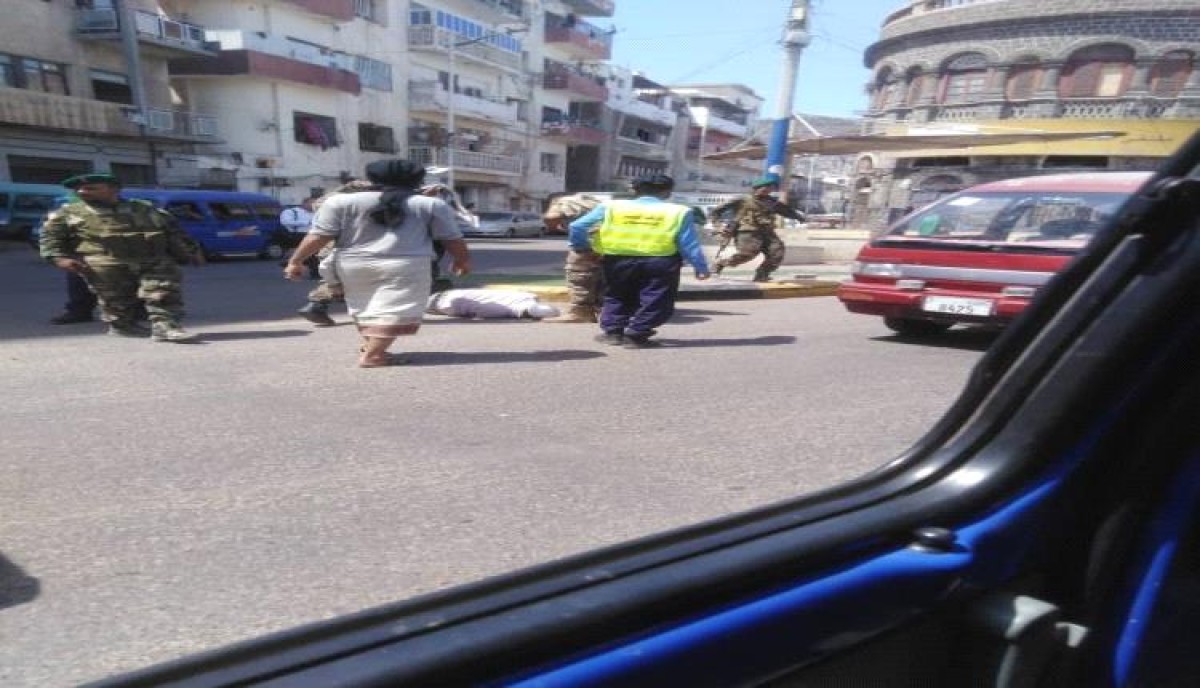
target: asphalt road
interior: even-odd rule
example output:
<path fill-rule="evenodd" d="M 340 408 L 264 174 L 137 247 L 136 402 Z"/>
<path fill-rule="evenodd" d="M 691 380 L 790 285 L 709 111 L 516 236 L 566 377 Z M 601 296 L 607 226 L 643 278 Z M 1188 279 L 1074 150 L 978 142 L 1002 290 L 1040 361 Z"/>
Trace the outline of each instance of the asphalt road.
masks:
<path fill-rule="evenodd" d="M 688 303 L 661 334 L 668 348 L 632 352 L 592 342 L 592 326 L 431 319 L 418 336 L 402 341 L 411 365 L 366 371 L 354 367 L 357 338 L 350 326 L 316 330 L 291 315 L 309 284 L 285 283 L 272 263 L 230 262 L 187 271 L 188 324 L 205 342 L 182 346 L 106 337 L 101 325 L 45 325 L 63 299 L 62 277 L 25 250 L 0 249 L 0 365 L 5 410 L 0 416 L 0 686 L 67 686 L 250 636 L 332 616 L 819 489 L 880 466 L 904 448 L 948 406 L 989 340 L 972 332 L 953 333 L 938 345 L 905 344 L 870 318 L 845 314 L 833 297 Z M 476 262 L 481 269 L 539 272 L 561 265 L 562 239 L 477 243 Z"/>

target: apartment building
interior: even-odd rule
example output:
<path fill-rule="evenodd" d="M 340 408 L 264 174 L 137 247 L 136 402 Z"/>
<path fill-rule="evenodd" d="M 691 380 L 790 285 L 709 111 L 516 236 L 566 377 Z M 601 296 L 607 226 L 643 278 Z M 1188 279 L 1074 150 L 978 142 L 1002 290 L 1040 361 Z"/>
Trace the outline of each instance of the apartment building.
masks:
<path fill-rule="evenodd" d="M 112 0 L 90 0 L 78 2 L 22 2 L 19 12 L 6 12 L 0 34 L 0 180 L 53 184 L 70 175 L 97 170 L 111 170 L 133 184 L 156 184 L 171 156 L 189 156 L 206 170 L 207 177 L 197 172 L 197 182 L 228 183 L 229 173 L 196 154 L 224 135 L 213 112 L 198 109 L 178 97 L 169 80 L 168 64 L 170 60 L 214 54 L 204 38 L 206 27 L 187 17 L 179 3 L 127 0 L 123 20 Z M 130 53 L 139 57 L 131 64 Z"/>
<path fill-rule="evenodd" d="M 741 160 L 713 161 L 703 159 L 704 155 L 725 151 L 752 139 L 763 99 L 748 87 L 738 84 L 695 84 L 668 87 L 671 93 L 686 103 L 690 119 L 685 165 L 679 186 L 680 190 L 714 193 L 735 193 L 748 191 L 752 181 L 762 174 L 761 165 L 753 161 Z"/>

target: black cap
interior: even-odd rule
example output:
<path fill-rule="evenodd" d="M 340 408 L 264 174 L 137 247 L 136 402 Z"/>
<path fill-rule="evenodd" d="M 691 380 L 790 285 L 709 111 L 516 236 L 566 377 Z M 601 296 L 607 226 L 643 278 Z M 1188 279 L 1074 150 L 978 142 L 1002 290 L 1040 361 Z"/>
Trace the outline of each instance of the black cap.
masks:
<path fill-rule="evenodd" d="M 75 189 L 82 185 L 99 183 L 120 186 L 120 182 L 114 175 L 107 173 L 89 173 L 70 177 L 62 181 L 61 185 L 70 189 Z"/>
<path fill-rule="evenodd" d="M 672 191 L 675 183 L 672 177 L 664 174 L 654 174 L 638 177 L 632 183 L 633 189 L 646 189 L 660 191 Z"/>

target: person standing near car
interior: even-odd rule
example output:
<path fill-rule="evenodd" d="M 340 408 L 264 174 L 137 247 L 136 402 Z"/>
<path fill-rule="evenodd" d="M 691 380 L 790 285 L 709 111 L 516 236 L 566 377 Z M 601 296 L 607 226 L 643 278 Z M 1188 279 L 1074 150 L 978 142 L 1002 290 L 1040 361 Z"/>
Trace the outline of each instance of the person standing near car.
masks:
<path fill-rule="evenodd" d="M 754 273 L 753 282 L 768 282 L 772 273 L 782 264 L 786 249 L 785 244 L 776 232 L 777 217 L 781 216 L 801 221 L 805 216 L 774 197 L 779 188 L 779 182 L 773 178 L 766 177 L 755 180 L 752 184 L 753 194 L 717 206 L 710 211 L 711 216 L 719 216 L 730 210 L 734 211 L 733 226 L 726 232 L 732 232 L 736 249 L 735 255 L 716 261 L 713 267 L 713 273 L 719 276 L 724 268 L 736 266 L 749 261 L 762 254 L 764 259 Z"/>
<path fill-rule="evenodd" d="M 308 232 L 312 224 L 315 198 L 307 198 L 298 206 L 289 207 L 281 212 L 279 219 L 281 224 L 289 234 L 289 246 L 297 246 Z M 305 263 L 310 279 L 320 279 L 318 267 L 320 260 L 317 256 L 313 256 Z"/>
<path fill-rule="evenodd" d="M 602 331 L 597 340 L 636 349 L 658 346 L 651 338 L 659 327 L 673 315 L 683 260 L 692 265 L 697 279 L 708 279 L 709 271 L 694 224 L 695 212 L 686 205 L 666 202 L 674 188 L 674 180 L 667 175 L 657 174 L 635 180 L 632 186 L 637 199 L 604 202 L 570 225 L 569 244 L 575 252 L 599 254 L 607 289 L 599 319 Z"/>
<path fill-rule="evenodd" d="M 559 316 L 543 319 L 546 323 L 597 323 L 604 292 L 604 279 L 599 256 L 591 252 L 583 253 L 569 247 L 566 258 L 565 274 L 570 304 L 565 313 Z M 581 217 L 599 205 L 599 200 L 580 194 L 572 194 L 555 198 L 542 216 L 545 227 L 552 232 L 563 232 L 570 223 Z"/>
<path fill-rule="evenodd" d="M 58 268 L 81 276 L 98 298 L 103 318 L 109 325 L 109 334 L 130 337 L 150 336 L 154 341 L 179 342 L 191 341 L 196 337 L 179 326 L 183 316 L 182 275 L 177 263 L 185 260 L 201 266 L 205 261 L 200 246 L 179 227 L 174 217 L 145 201 L 121 199 L 119 180 L 110 174 L 98 173 L 75 176 L 63 181 L 63 185 L 74 191 L 79 200 L 65 205 L 49 214 L 44 224 L 40 242 L 40 255 Z M 139 307 L 143 304 L 151 324 L 148 331 L 138 323 Z"/>

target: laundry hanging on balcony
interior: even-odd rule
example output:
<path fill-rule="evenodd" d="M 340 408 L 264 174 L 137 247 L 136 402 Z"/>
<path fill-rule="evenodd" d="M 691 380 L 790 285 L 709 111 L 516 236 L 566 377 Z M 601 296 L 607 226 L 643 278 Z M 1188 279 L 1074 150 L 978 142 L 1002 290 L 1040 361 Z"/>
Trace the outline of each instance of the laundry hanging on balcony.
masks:
<path fill-rule="evenodd" d="M 311 118 L 300 118 L 299 123 L 304 141 L 303 142 L 319 146 L 323 151 L 335 145 L 329 134 L 325 130 L 320 123 Z"/>

